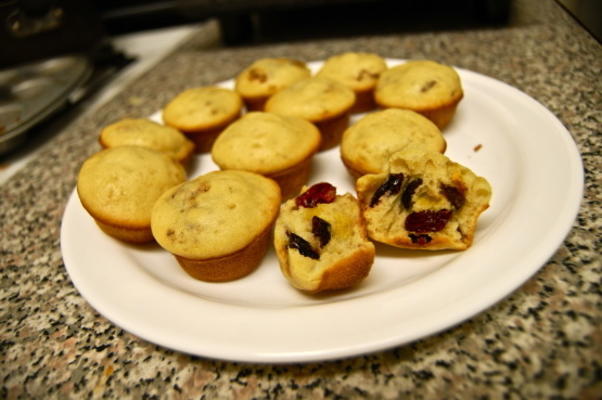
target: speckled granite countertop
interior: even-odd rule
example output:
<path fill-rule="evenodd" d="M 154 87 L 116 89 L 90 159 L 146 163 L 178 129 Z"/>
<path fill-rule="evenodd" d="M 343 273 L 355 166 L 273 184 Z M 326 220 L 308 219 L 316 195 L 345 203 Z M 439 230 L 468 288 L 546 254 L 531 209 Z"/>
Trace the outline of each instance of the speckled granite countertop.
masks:
<path fill-rule="evenodd" d="M 39 157 L 0 187 L 1 288 L 0 293 L 0 398 L 9 398 L 281 398 L 509 398 L 590 399 L 602 397 L 601 205 L 602 47 L 552 1 L 516 1 L 513 22 L 508 28 L 393 35 L 235 48 L 207 47 L 217 31 L 210 25 L 92 116 L 78 120 L 53 139 Z M 338 361 L 293 365 L 256 365 L 198 358 L 158 347 L 123 331 L 92 309 L 72 285 L 61 259 L 59 234 L 62 214 L 81 162 L 97 149 L 98 128 L 124 115 L 149 115 L 182 89 L 228 78 L 249 62 L 261 56 L 286 55 L 311 60 L 348 50 L 363 50 L 400 58 L 430 58 L 489 75 L 517 87 L 547 106 L 571 132 L 582 155 L 586 177 L 584 199 L 577 219 L 565 242 L 535 276 L 500 303 L 456 327 L 411 344 L 376 353 Z"/>

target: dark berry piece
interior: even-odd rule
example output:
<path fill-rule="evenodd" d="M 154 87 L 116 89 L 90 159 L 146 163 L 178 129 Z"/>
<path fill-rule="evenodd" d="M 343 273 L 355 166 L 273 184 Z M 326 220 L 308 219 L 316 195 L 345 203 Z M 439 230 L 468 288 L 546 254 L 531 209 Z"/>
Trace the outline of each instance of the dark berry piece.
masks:
<path fill-rule="evenodd" d="M 336 188 L 332 185 L 328 183 L 318 183 L 313 185 L 303 193 L 298 196 L 295 200 L 297 207 L 313 208 L 320 203 L 329 203 L 333 202 L 336 198 Z"/>
<path fill-rule="evenodd" d="M 320 257 L 318 253 L 312 248 L 310 243 L 298 235 L 291 232 L 286 232 L 289 240 L 288 247 L 290 248 L 297 249 L 301 255 L 314 259 L 318 260 Z"/>
<path fill-rule="evenodd" d="M 465 196 L 463 191 L 454 186 L 441 184 L 441 192 L 446 198 L 454 207 L 456 209 L 460 209 L 464 205 L 465 201 Z"/>
<path fill-rule="evenodd" d="M 412 205 L 412 197 L 416 190 L 423 182 L 421 178 L 417 178 L 408 183 L 402 195 L 401 200 L 403 205 L 405 209 L 410 209 Z"/>
<path fill-rule="evenodd" d="M 428 210 L 410 213 L 405 221 L 405 228 L 407 231 L 421 233 L 441 231 L 445 226 L 451 217 L 452 213 L 451 210 L 444 209 L 436 211 Z"/>
<path fill-rule="evenodd" d="M 381 197 L 387 194 L 393 195 L 399 193 L 401 189 L 404 178 L 404 176 L 401 172 L 397 174 L 389 174 L 387 179 L 374 193 L 370 203 L 370 207 L 374 207 L 379 201 Z"/>
<path fill-rule="evenodd" d="M 421 88 L 420 91 L 423 93 L 427 92 L 437 84 L 437 81 L 433 80 L 429 80 L 431 81 L 427 81 Z"/>
<path fill-rule="evenodd" d="M 324 220 L 316 216 L 312 216 L 312 233 L 319 239 L 320 243 L 320 247 L 323 247 L 328 244 L 331 239 L 331 224 Z"/>
<path fill-rule="evenodd" d="M 413 234 L 409 234 L 409 237 L 413 243 L 421 245 L 425 245 L 432 241 L 432 239 L 429 235 L 425 234 L 421 234 L 417 235 Z"/>

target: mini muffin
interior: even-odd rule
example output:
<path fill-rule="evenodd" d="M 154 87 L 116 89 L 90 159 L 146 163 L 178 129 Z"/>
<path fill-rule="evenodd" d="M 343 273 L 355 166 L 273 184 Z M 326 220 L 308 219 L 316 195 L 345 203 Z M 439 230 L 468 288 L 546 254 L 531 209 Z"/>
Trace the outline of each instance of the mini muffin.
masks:
<path fill-rule="evenodd" d="M 418 112 L 430 119 L 442 130 L 447 125 L 455 114 L 456 108 L 463 96 L 463 91 L 459 75 L 452 67 L 431 61 L 410 61 L 389 69 L 381 74 L 375 92 L 375 101 L 381 106 L 408 109 Z"/>
<path fill-rule="evenodd" d="M 102 230 L 113 237 L 129 242 L 138 243 L 153 241 L 150 227 L 151 211 L 155 201 L 168 189 L 185 181 L 186 173 L 181 164 L 165 154 L 155 150 L 138 146 L 120 146 L 103 150 L 93 155 L 84 162 L 79 172 L 77 183 L 77 191 L 82 205 L 95 220 Z"/>
<path fill-rule="evenodd" d="M 272 178 L 280 185 L 283 199 L 297 194 L 308 178 L 310 171 L 312 157 L 317 152 L 320 145 L 320 134 L 317 128 L 309 122 L 298 117 L 284 116 L 263 112 L 250 112 L 227 127 L 219 136 L 215 142 L 211 152 L 213 160 L 222 170 L 233 169 L 251 171 Z"/>
<path fill-rule="evenodd" d="M 327 183 L 318 183 L 303 191 L 299 196 L 284 203 L 276 223 L 274 235 L 274 244 L 282 273 L 292 286 L 303 291 L 314 293 L 330 290 L 349 288 L 355 286 L 369 274 L 375 255 L 374 244 L 368 240 L 357 200 L 351 194 L 337 195 L 335 187 Z"/>
<path fill-rule="evenodd" d="M 437 126 L 421 115 L 412 111 L 396 109 L 388 109 L 368 114 L 347 129 L 344 133 L 341 145 L 341 158 L 351 175 L 356 178 L 367 173 L 377 173 L 382 171 L 391 154 L 407 147 L 418 147 L 428 151 L 444 152 L 446 148 L 446 142 Z"/>
<path fill-rule="evenodd" d="M 387 69 L 387 65 L 384 59 L 377 54 L 348 52 L 330 57 L 326 60 L 321 69 L 317 72 L 317 76 L 331 79 L 340 82 L 355 91 L 356 99 L 352 112 L 364 112 L 375 108 L 374 95 L 374 90 L 381 73 Z"/>
<path fill-rule="evenodd" d="M 226 126 L 240 116 L 243 105 L 242 100 L 238 94 L 232 90 L 216 87 L 201 87 L 186 90 L 179 94 L 167 104 L 163 110 L 163 119 L 165 124 L 183 132 L 195 143 L 197 152 L 208 152 L 217 136 Z"/>
<path fill-rule="evenodd" d="M 255 61 L 237 76 L 235 82 L 235 89 L 243 99 L 248 110 L 255 110 L 262 111 L 268 98 L 280 90 L 300 80 L 308 78 L 312 75 L 305 63 L 297 60 L 285 58 L 264 58 Z"/>
<path fill-rule="evenodd" d="M 100 134 L 99 141 L 103 148 L 115 147 L 125 145 L 134 145 L 151 148 L 167 154 L 179 162 L 184 163 L 190 158 L 194 151 L 194 143 L 186 138 L 181 132 L 174 128 L 156 123 L 156 122 L 146 119 L 134 118 L 125 118 L 103 128 Z"/>
<path fill-rule="evenodd" d="M 434 250 L 448 249 L 463 250 L 472 245 L 478 217 L 489 205 L 492 190 L 486 179 L 475 175 L 471 170 L 450 160 L 442 154 L 414 149 L 406 152 L 402 151 L 393 155 L 385 172 L 366 175 L 357 180 L 356 187 L 363 215 L 366 220 L 369 237 L 376 241 L 403 248 Z"/>
<path fill-rule="evenodd" d="M 321 132 L 322 138 L 321 150 L 329 149 L 339 144 L 342 133 L 348 125 L 350 112 L 355 100 L 355 95 L 353 91 L 344 85 L 335 81 L 326 78 L 312 77 L 298 82 L 278 92 L 267 101 L 265 111 L 282 115 L 295 116 L 305 119 L 315 124 Z"/>
<path fill-rule="evenodd" d="M 165 249 L 173 254 L 183 269 L 192 277 L 199 280 L 217 282 L 228 281 L 240 278 L 252 272 L 261 262 L 270 244 L 272 226 L 277 216 L 281 199 L 279 186 L 272 180 L 251 172 L 229 170 L 227 171 L 214 171 L 177 186 L 164 193 L 154 206 L 151 219 L 152 232 L 157 242 Z"/>

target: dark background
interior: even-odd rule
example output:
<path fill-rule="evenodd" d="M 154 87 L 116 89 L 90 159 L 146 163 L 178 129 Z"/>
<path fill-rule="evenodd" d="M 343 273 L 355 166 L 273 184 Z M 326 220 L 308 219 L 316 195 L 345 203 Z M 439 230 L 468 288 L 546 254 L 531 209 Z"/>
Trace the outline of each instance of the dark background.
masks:
<path fill-rule="evenodd" d="M 223 45 L 232 46 L 279 41 L 291 41 L 311 38 L 407 32 L 424 30 L 463 29 L 481 25 L 488 26 L 503 25 L 508 19 L 511 0 L 258 0 L 0 0 L 0 67 L 67 53 L 101 53 L 106 50 L 106 39 L 113 35 L 198 22 L 213 18 L 219 20 Z"/>
<path fill-rule="evenodd" d="M 426 31 L 468 29 L 483 26 L 493 27 L 507 24 L 511 11 L 512 0 L 0 0 L 0 68 L 68 53 L 90 53 L 95 59 L 106 57 L 108 39 L 114 35 L 200 22 L 212 18 L 219 21 L 223 45 L 227 46 L 248 45 L 280 41 L 289 41 L 329 37 Z M 599 41 L 602 39 L 602 0 L 555 0 L 561 5 Z"/>

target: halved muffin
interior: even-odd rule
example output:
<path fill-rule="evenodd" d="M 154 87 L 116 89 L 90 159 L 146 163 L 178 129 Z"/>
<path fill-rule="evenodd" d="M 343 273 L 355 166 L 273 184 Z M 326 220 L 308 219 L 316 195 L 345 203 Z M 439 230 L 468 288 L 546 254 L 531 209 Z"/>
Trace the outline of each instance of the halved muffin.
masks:
<path fill-rule="evenodd" d="M 268 98 L 277 92 L 300 80 L 311 77 L 311 72 L 304 62 L 288 58 L 263 58 L 255 61 L 236 76 L 235 85 L 235 89 L 240 95 L 244 101 L 248 110 L 255 111 L 262 111 Z"/>
<path fill-rule="evenodd" d="M 151 148 L 160 151 L 169 155 L 176 160 L 184 164 L 194 152 L 194 143 L 186 138 L 181 132 L 174 128 L 157 123 L 148 119 L 138 118 L 124 118 L 107 126 L 102 129 L 98 140 L 103 148 L 107 148 L 128 145 L 134 145 Z"/>
<path fill-rule="evenodd" d="M 218 87 L 209 86 L 185 90 L 172 99 L 165 107 L 162 115 L 164 123 L 181 131 L 195 143 L 197 152 L 209 152 L 215 139 L 225 127 L 240 116 L 243 106 L 242 100 L 238 94 L 232 90 Z"/>
<path fill-rule="evenodd" d="M 351 126 L 344 132 L 341 144 L 341 158 L 351 175 L 356 178 L 368 173 L 377 173 L 382 171 L 391 155 L 396 152 L 407 147 L 412 148 L 419 148 L 430 151 L 444 152 L 446 148 L 446 141 L 437 126 L 421 115 L 412 111 L 396 109 L 388 109 L 368 114 Z"/>
<path fill-rule="evenodd" d="M 168 189 L 186 180 L 186 173 L 181 164 L 165 154 L 155 150 L 138 146 L 121 146 L 103 150 L 93 155 L 84 162 L 79 172 L 77 182 L 77 191 L 82 205 L 105 233 L 122 240 L 137 243 L 153 241 L 150 226 L 151 211 L 156 200 Z"/>
<path fill-rule="evenodd" d="M 214 162 L 223 170 L 232 169 L 250 171 L 272 178 L 280 185 L 283 198 L 288 198 L 297 194 L 301 188 L 306 182 L 310 173 L 312 156 L 318 151 L 321 139 L 318 129 L 311 123 L 301 118 L 262 112 L 249 112 L 226 128 L 214 143 L 211 154 Z"/>
<path fill-rule="evenodd" d="M 318 183 L 308 188 L 295 198 L 289 200 L 282 205 L 275 227 L 274 244 L 282 273 L 292 286 L 304 291 L 314 293 L 330 290 L 351 288 L 367 277 L 374 261 L 375 253 L 374 245 L 368 240 L 357 200 L 351 194 L 337 195 L 335 187 L 327 183 Z"/>
<path fill-rule="evenodd" d="M 321 133 L 322 137 L 321 149 L 323 150 L 331 148 L 339 144 L 342 133 L 346 128 L 349 121 L 350 111 L 355 101 L 355 95 L 353 91 L 341 83 L 326 78 L 312 77 L 298 82 L 278 92 L 269 99 L 265 106 L 265 111 L 283 115 L 299 117 L 314 123 Z"/>
<path fill-rule="evenodd" d="M 463 96 L 463 91 L 459 75 L 452 67 L 428 60 L 417 60 L 407 62 L 389 69 L 381 74 L 375 90 L 375 101 L 382 107 L 392 107 L 412 110 L 420 113 L 431 120 L 442 130 L 449 123 L 455 114 L 456 108 Z"/>
<path fill-rule="evenodd" d="M 276 219 L 281 201 L 280 188 L 273 180 L 251 172 L 229 170 L 211 172 L 177 186 L 164 193 L 156 203 L 152 211 L 151 224 L 153 236 L 163 248 L 173 254 L 180 265 L 193 278 L 205 281 L 219 282 L 237 279 L 247 275 L 257 268 L 269 247 L 273 223 Z"/>
<path fill-rule="evenodd" d="M 491 188 L 487 180 L 474 174 L 470 169 L 452 161 L 442 154 L 415 149 L 396 153 L 391 156 L 386 171 L 378 174 L 367 174 L 356 181 L 356 189 L 367 227 L 369 237 L 376 241 L 403 248 L 434 250 L 448 249 L 463 250 L 471 246 L 479 215 L 488 208 L 491 195 Z"/>

